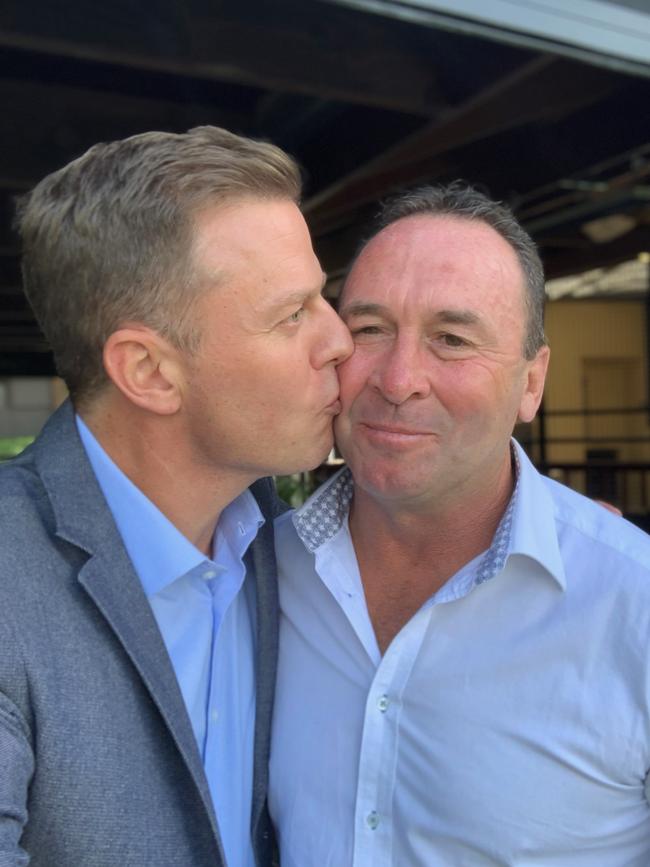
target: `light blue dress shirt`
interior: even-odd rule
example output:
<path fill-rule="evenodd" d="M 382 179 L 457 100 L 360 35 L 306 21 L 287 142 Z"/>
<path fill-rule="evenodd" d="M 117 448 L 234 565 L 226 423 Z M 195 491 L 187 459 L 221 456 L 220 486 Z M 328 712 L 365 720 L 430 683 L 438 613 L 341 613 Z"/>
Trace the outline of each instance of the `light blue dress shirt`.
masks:
<path fill-rule="evenodd" d="M 250 830 L 253 770 L 253 749 L 255 714 L 255 591 L 242 559 L 264 520 L 252 493 L 245 491 L 222 511 L 213 541 L 212 558 L 208 560 L 126 476 L 108 456 L 79 416 L 76 420 L 81 440 L 154 614 L 170 656 L 200 750 L 216 812 L 221 838 L 229 867 L 255 867 Z"/>
<path fill-rule="evenodd" d="M 279 833 L 282 867 L 640 867 L 650 866 L 650 811 L 647 788 L 650 763 L 650 536 L 570 490 L 539 475 L 517 446 L 520 469 L 516 489 L 489 549 L 462 568 L 408 621 L 381 656 L 374 636 L 347 521 L 353 485 L 348 469 L 340 472 L 299 510 L 276 520 L 276 536 L 282 616 L 270 770 L 270 809 Z"/>

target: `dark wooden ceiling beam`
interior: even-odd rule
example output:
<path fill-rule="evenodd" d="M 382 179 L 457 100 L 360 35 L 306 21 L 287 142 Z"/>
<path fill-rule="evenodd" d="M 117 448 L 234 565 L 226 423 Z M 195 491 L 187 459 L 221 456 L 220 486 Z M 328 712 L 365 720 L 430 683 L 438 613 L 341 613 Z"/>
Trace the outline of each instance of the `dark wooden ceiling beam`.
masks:
<path fill-rule="evenodd" d="M 27 190 L 46 173 L 64 164 L 98 141 L 115 139 L 149 129 L 183 130 L 206 121 L 207 116 L 213 123 L 234 127 L 243 120 L 243 115 L 232 111 L 220 111 L 219 107 L 176 102 L 119 94 L 103 93 L 100 99 L 94 90 L 80 86 L 0 79 L 0 102 L 3 106 L 3 128 L 7 133 L 0 139 L 0 160 L 4 182 L 0 191 L 0 197 Z"/>
<path fill-rule="evenodd" d="M 526 229 L 535 236 L 549 230 L 555 230 L 560 226 L 564 226 L 581 221 L 593 220 L 607 212 L 629 213 L 635 210 L 635 203 L 650 201 L 650 186 L 643 189 L 614 189 L 608 192 L 589 196 L 582 201 L 565 208 L 561 208 L 539 217 L 524 222 Z"/>
<path fill-rule="evenodd" d="M 547 279 L 571 275 L 595 268 L 612 266 L 636 257 L 640 252 L 650 252 L 650 226 L 640 226 L 618 239 L 609 243 L 601 244 L 595 244 L 567 249 L 565 245 L 560 249 L 544 246 L 543 239 L 541 253 L 545 268 Z"/>
<path fill-rule="evenodd" d="M 621 79 L 606 70 L 545 56 L 536 58 L 455 108 L 443 112 L 435 121 L 428 123 L 420 130 L 315 195 L 306 202 L 305 207 L 317 231 L 321 222 L 330 220 L 340 211 L 377 198 L 400 187 L 420 182 L 430 174 L 438 158 L 451 151 L 518 127 L 535 122 L 546 122 L 566 115 L 607 96 Z"/>
<path fill-rule="evenodd" d="M 54 14 L 31 15 L 19 0 L 5 0 L 0 18 L 0 46 L 49 55 L 252 86 L 266 90 L 313 95 L 317 97 L 432 116 L 446 103 L 436 77 L 436 67 L 426 46 L 405 38 L 414 31 L 408 26 L 338 8 L 294 0 L 284 0 L 280 11 L 275 4 L 252 3 L 248 0 L 235 3 L 161 2 L 124 9 L 119 2 L 110 4 L 71 3 L 68 17 L 58 17 Z"/>

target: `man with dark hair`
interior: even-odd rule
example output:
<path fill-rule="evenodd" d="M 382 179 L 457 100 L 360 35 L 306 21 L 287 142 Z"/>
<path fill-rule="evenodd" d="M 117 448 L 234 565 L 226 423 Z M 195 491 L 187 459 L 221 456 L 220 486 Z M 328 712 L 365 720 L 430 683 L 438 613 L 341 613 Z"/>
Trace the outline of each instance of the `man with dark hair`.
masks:
<path fill-rule="evenodd" d="M 269 864 L 271 844 L 265 804 L 270 719 L 277 645 L 272 521 L 277 509 L 268 476 L 316 466 L 332 447 L 332 419 L 339 407 L 335 367 L 351 350 L 350 336 L 322 296 L 323 276 L 297 203 L 301 184 L 296 164 L 277 148 L 204 126 L 180 135 L 153 132 L 97 147 L 40 183 L 20 205 L 17 224 L 23 242 L 24 288 L 72 395 L 32 446 L 0 472 L 0 864 L 41 867 L 251 867 Z"/>
<path fill-rule="evenodd" d="M 356 351 L 339 369 L 342 410 L 335 423 L 336 442 L 348 465 L 297 511 L 275 522 L 282 616 L 271 760 L 270 807 L 279 835 L 283 867 L 528 867 L 641 867 L 650 863 L 650 543 L 646 534 L 578 494 L 539 475 L 511 435 L 516 420 L 531 422 L 541 399 L 549 355 L 543 332 L 544 275 L 534 245 L 507 209 L 474 190 L 457 184 L 410 193 L 387 206 L 377 233 L 363 246 L 346 279 L 339 309 L 353 336 Z"/>

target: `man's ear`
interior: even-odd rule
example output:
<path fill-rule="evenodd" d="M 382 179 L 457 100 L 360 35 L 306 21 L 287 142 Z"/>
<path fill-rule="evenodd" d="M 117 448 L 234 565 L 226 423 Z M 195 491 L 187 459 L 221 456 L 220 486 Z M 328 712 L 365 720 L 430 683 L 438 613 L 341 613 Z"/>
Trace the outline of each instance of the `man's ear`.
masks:
<path fill-rule="evenodd" d="M 545 380 L 550 357 L 550 350 L 548 346 L 543 346 L 537 353 L 534 359 L 527 363 L 527 370 L 525 388 L 521 401 L 518 416 L 519 422 L 530 423 L 534 418 L 542 398 Z"/>
<path fill-rule="evenodd" d="M 111 334 L 104 345 L 103 360 L 108 377 L 126 398 L 140 408 L 162 415 L 169 415 L 178 411 L 181 405 L 181 371 L 177 350 L 164 338 L 152 329 L 139 324 L 127 324 Z"/>

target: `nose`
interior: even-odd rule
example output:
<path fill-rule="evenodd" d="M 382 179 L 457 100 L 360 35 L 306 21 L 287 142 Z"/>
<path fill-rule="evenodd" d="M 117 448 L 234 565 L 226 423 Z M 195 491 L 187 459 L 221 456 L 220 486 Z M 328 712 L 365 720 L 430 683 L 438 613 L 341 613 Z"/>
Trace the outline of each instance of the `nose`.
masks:
<path fill-rule="evenodd" d="M 404 338 L 400 337 L 390 344 L 373 369 L 368 379 L 369 385 L 375 389 L 389 402 L 395 405 L 400 405 L 412 398 L 426 397 L 431 392 L 430 365 L 424 356 L 427 350 L 417 338 Z"/>
<path fill-rule="evenodd" d="M 315 355 L 314 366 L 320 368 L 331 363 L 337 365 L 344 361 L 351 355 L 354 348 L 352 338 L 348 329 L 331 305 L 325 299 L 320 298 L 321 308 L 319 312 L 318 328 L 320 337 Z"/>

